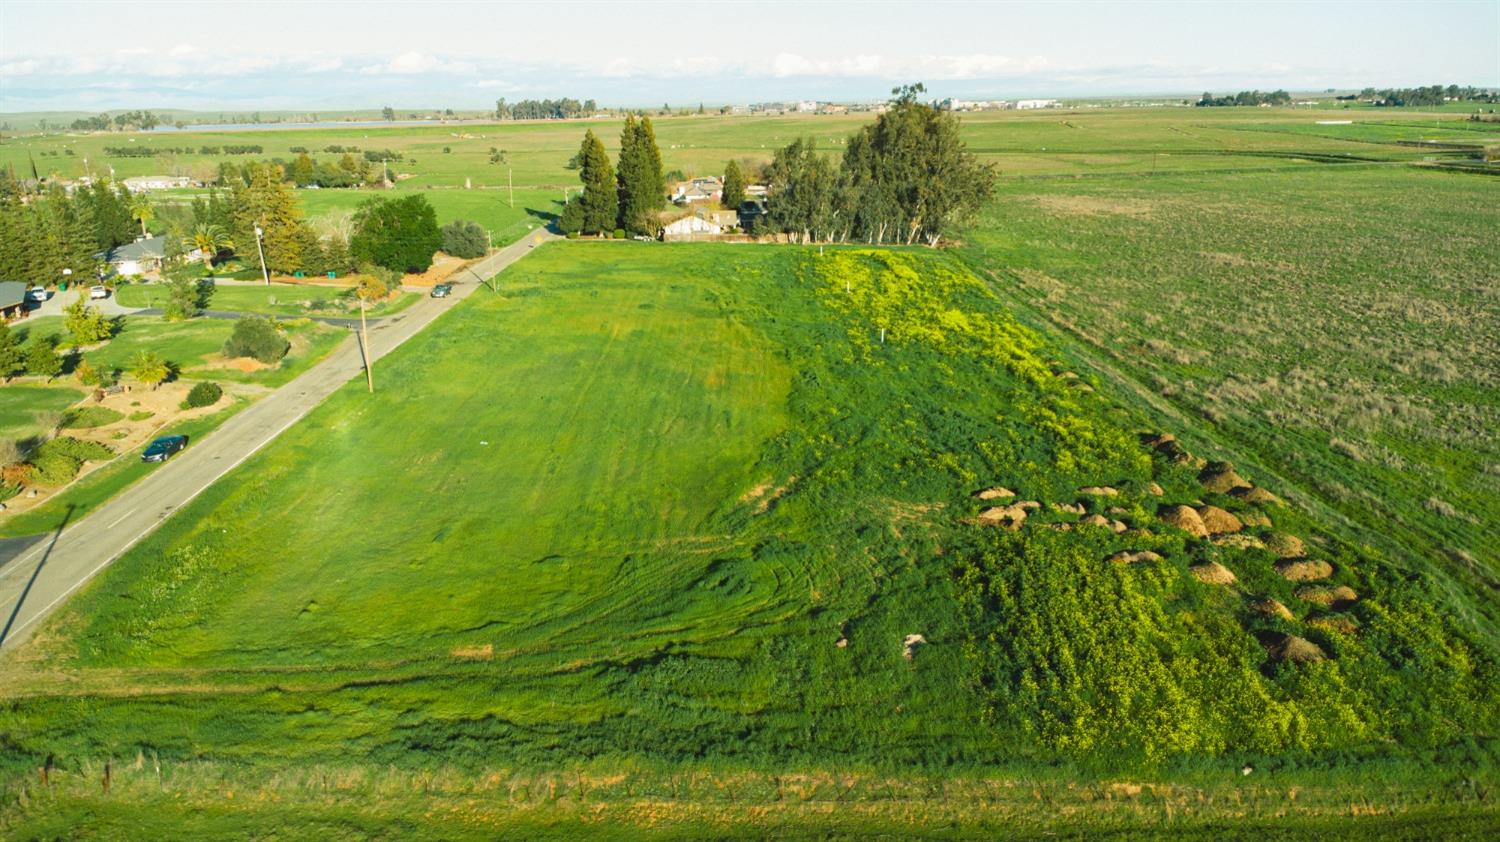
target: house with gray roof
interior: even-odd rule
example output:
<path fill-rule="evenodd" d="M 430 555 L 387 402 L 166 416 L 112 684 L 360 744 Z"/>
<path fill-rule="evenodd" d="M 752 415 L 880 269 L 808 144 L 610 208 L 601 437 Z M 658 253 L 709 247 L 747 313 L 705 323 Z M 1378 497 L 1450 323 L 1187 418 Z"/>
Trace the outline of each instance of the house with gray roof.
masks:
<path fill-rule="evenodd" d="M 123 276 L 136 276 L 160 269 L 165 257 L 165 237 L 148 237 L 129 244 L 117 247 L 108 252 L 107 260 L 115 269 L 117 273 Z"/>
<path fill-rule="evenodd" d="M 23 317 L 27 314 L 26 295 L 28 284 L 16 281 L 2 281 L 0 285 L 0 320 L 8 321 Z"/>

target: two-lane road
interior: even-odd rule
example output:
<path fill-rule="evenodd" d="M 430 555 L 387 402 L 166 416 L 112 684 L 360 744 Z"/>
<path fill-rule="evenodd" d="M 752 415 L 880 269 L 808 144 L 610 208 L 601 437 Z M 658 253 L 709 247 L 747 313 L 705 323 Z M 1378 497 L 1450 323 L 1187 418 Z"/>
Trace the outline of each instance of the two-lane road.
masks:
<path fill-rule="evenodd" d="M 217 430 L 83 518 L 66 526 L 59 534 L 46 536 L 0 569 L 0 648 L 11 649 L 26 639 L 42 619 L 91 578 L 170 516 L 301 418 L 351 378 L 361 374 L 362 362 L 359 345 L 353 338 L 316 366 L 227 421 Z M 370 331 L 371 357 L 377 360 L 429 325 L 435 318 L 481 286 L 480 279 L 488 279 L 554 235 L 537 231 L 451 279 L 457 284 L 448 299 L 427 298 L 397 315 L 381 319 Z"/>

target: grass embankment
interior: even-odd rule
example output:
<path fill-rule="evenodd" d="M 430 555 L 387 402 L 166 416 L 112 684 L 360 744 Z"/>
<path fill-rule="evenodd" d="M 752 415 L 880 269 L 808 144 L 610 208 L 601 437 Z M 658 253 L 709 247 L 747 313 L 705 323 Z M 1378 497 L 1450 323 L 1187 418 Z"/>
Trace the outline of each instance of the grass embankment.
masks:
<path fill-rule="evenodd" d="M 1464 833 L 1494 817 L 1495 654 L 1445 613 L 1442 597 L 1290 508 L 1254 506 L 1202 489 L 1191 470 L 1154 457 L 1134 436 L 1138 417 L 1066 374 L 1043 339 L 1011 318 L 986 285 L 941 254 L 693 246 L 557 244 L 538 252 L 382 361 L 373 397 L 352 383 L 105 571 L 4 664 L 7 828 L 21 836 L 63 827 L 101 831 L 181 819 L 203 834 L 239 830 L 365 835 L 609 832 L 703 837 L 786 827 L 790 833 L 972 835 L 1015 824 L 1083 832 L 1342 831 L 1331 816 L 1378 812 L 1362 830 Z M 1203 499 L 1303 536 L 1359 600 L 1333 608 L 1275 574 L 1266 550 L 1193 538 L 1160 523 L 1156 504 Z M 1039 506 L 1018 532 L 976 526 L 972 491 L 1001 482 Z M 1273 664 L 1256 639 L 1302 634 L 1330 655 L 1319 664 Z M 1200 583 L 1187 569 L 1213 560 L 1239 575 L 1236 587 Z M 39 791 L 34 770 L 52 754 L 61 771 L 58 796 Z M 90 787 L 109 757 L 122 783 L 105 802 Z M 1104 560 L 1115 551 L 1151 548 L 1162 561 L 1128 566 Z M 1127 533 L 1086 525 L 1080 512 L 1123 521 Z M 1289 606 L 1285 619 L 1251 609 L 1269 595 Z M 1079 491 L 1108 483 L 1112 498 Z"/>

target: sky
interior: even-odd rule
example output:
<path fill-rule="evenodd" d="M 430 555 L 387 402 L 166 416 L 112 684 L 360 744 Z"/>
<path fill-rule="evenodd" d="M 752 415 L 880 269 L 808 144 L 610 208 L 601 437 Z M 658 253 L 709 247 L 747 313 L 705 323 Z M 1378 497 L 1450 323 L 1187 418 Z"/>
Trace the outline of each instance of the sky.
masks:
<path fill-rule="evenodd" d="M 221 110 L 415 109 L 491 107 L 496 99 L 571 97 L 615 106 L 708 105 L 790 100 L 861 101 L 885 99 L 896 84 L 922 81 L 934 97 L 997 98 L 1223 93 L 1252 88 L 1300 91 L 1447 84 L 1500 87 L 1500 0 L 1442 0 L 1438 2 L 879 2 L 709 2 L 702 0 L 603 2 L 337 2 L 262 0 L 167 2 L 42 0 L 0 0 L 0 112 L 141 108 Z"/>

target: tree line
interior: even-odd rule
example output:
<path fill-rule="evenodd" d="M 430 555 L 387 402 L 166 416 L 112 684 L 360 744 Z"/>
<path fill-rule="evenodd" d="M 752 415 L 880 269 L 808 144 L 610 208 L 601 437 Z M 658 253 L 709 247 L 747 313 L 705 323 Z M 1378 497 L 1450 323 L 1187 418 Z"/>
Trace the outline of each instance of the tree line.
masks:
<path fill-rule="evenodd" d="M 848 139 L 840 162 L 818 151 L 813 138 L 799 139 L 777 151 L 762 175 L 767 187 L 766 225 L 798 242 L 851 242 L 911 244 L 920 241 L 935 248 L 954 226 L 976 210 L 991 196 L 997 174 L 993 165 L 979 162 L 960 138 L 957 116 L 917 100 L 926 88 L 919 83 L 894 89 L 889 109 Z"/>
<path fill-rule="evenodd" d="M 1500 102 L 1500 92 L 1467 86 L 1463 87 L 1451 84 L 1447 86 L 1437 85 L 1422 87 L 1398 89 L 1377 89 L 1370 87 L 1363 89 L 1360 94 L 1361 99 L 1375 100 L 1377 106 L 1431 106 L 1440 105 L 1447 101 L 1468 101 L 1484 103 L 1493 103 Z"/>
<path fill-rule="evenodd" d="M 591 99 L 581 102 L 571 98 L 534 100 L 530 99 L 508 104 L 505 98 L 499 98 L 496 104 L 495 117 L 502 120 L 511 119 L 567 119 L 586 116 L 598 110 L 595 100 Z"/>
<path fill-rule="evenodd" d="M 1252 106 L 1266 105 L 1279 106 L 1289 105 L 1292 101 L 1291 95 L 1286 90 L 1278 90 L 1270 92 L 1264 92 L 1257 90 L 1249 90 L 1221 97 L 1217 97 L 1206 91 L 1195 105 L 1199 107 Z"/>
<path fill-rule="evenodd" d="M 136 111 L 122 112 L 112 118 L 106 113 L 101 113 L 96 116 L 76 119 L 69 125 L 73 131 L 107 131 L 112 129 L 123 130 L 134 128 L 145 131 L 149 131 L 162 124 L 163 120 L 149 111 Z"/>
<path fill-rule="evenodd" d="M 578 152 L 569 165 L 576 165 L 583 188 L 581 195 L 567 202 L 560 216 L 559 227 L 565 234 L 605 234 L 617 230 L 634 234 L 654 234 L 657 227 L 657 213 L 666 205 L 666 184 L 660 152 L 650 118 L 627 115 L 623 127 L 617 167 L 612 166 L 604 146 L 591 129 L 587 130 Z"/>
<path fill-rule="evenodd" d="M 106 146 L 103 150 L 106 157 L 153 157 L 161 155 L 186 155 L 195 153 L 205 155 L 216 155 L 220 154 L 235 155 L 262 154 L 264 150 L 262 146 L 254 144 L 230 144 L 218 146 L 201 146 L 196 150 L 192 147 L 164 147 L 136 146 L 122 147 Z"/>
<path fill-rule="evenodd" d="M 19 185 L 8 172 L 0 172 L 0 277 L 37 284 L 54 284 L 70 276 L 80 279 L 92 277 L 97 265 L 95 254 L 132 241 L 137 233 L 138 210 L 142 212 L 139 197 L 133 196 L 122 186 L 100 181 L 86 187 L 80 187 L 70 194 L 55 186 L 40 195 L 24 197 Z"/>

